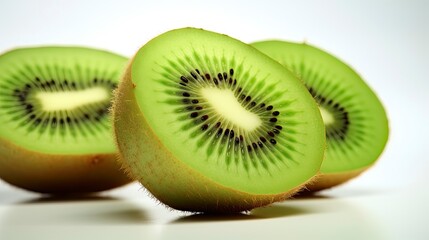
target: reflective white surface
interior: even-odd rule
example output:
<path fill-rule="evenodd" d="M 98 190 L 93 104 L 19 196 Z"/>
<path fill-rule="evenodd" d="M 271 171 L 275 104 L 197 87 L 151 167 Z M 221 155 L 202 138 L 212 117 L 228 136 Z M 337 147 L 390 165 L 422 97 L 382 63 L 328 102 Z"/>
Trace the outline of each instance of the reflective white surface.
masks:
<path fill-rule="evenodd" d="M 389 116 L 391 132 L 388 146 L 377 164 L 361 177 L 342 187 L 322 193 L 321 197 L 291 200 L 238 216 L 193 216 L 163 208 L 135 185 L 104 193 L 99 198 L 83 199 L 50 199 L 9 187 L 0 181 L 0 239 L 168 239 L 271 239 L 275 238 L 294 239 L 429 239 L 428 220 L 429 207 L 428 174 L 428 126 L 429 83 L 427 75 L 429 50 L 428 1 L 181 1 L 0 1 L 0 52 L 20 46 L 37 45 L 81 45 L 102 48 L 130 56 L 144 43 L 158 34 L 174 28 L 193 26 L 221 32 L 248 42 L 273 38 L 308 42 L 329 51 L 347 62 L 360 73 L 377 93 L 386 107 Z"/>
<path fill-rule="evenodd" d="M 78 199 L 74 198 L 49 198 L 5 188 L 0 192 L 2 196 L 0 208 L 0 239 L 157 239 L 273 239 L 279 237 L 290 239 L 426 239 L 429 234 L 427 227 L 429 219 L 426 206 L 429 199 L 428 191 L 419 191 L 412 189 L 399 191 L 394 189 L 357 188 L 348 185 L 310 197 L 293 199 L 264 208 L 256 209 L 250 212 L 239 215 L 220 216 L 196 215 L 169 210 L 149 197 L 135 184 L 127 187 L 96 196 Z"/>

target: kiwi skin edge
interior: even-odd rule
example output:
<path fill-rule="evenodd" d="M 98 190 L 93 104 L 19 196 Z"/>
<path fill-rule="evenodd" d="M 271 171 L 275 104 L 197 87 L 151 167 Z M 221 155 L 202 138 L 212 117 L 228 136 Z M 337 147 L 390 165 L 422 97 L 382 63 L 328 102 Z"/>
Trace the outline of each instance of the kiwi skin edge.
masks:
<path fill-rule="evenodd" d="M 309 191 L 308 193 L 316 192 L 319 191 L 331 188 L 336 186 L 347 182 L 358 176 L 369 168 L 372 166 L 370 166 L 359 169 L 345 172 L 333 173 L 320 173 L 315 177 L 315 181 L 307 185 L 306 185 L 305 189 Z M 305 195 L 307 193 L 306 192 L 299 193 Z"/>
<path fill-rule="evenodd" d="M 132 91 L 134 85 L 131 79 L 132 60 L 115 93 L 113 107 L 113 128 L 115 132 L 115 142 L 119 150 L 119 160 L 124 161 L 123 168 L 130 177 L 141 182 L 151 194 L 169 207 L 180 210 L 192 212 L 221 213 L 241 212 L 287 199 L 298 191 L 311 180 L 287 192 L 276 194 L 257 195 L 239 191 L 220 185 L 192 169 L 174 157 L 156 136 L 139 110 L 136 99 Z M 127 139 L 128 145 L 120 139 Z M 174 169 L 184 169 L 178 172 Z M 126 159 L 129 164 L 124 164 Z M 145 161 L 141 161 L 144 157 Z"/>
<path fill-rule="evenodd" d="M 30 191 L 51 194 L 83 194 L 111 189 L 132 182 L 121 170 L 116 157 L 115 153 L 109 154 L 75 155 L 53 155 L 35 152 L 24 149 L 3 139 L 0 139 L 0 175 L 3 180 L 13 185 Z"/>

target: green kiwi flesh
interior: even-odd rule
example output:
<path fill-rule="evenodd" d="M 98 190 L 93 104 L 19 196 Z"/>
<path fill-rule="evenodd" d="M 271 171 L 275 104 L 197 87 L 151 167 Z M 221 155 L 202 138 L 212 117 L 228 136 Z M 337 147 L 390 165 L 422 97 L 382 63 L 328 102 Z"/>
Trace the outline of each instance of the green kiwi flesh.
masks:
<path fill-rule="evenodd" d="M 114 131 L 123 167 L 133 178 L 139 180 L 146 189 L 163 203 L 174 209 L 195 212 L 237 212 L 262 206 L 285 199 L 300 189 L 318 173 L 323 157 L 325 145 L 325 132 L 323 122 L 317 106 L 303 84 L 281 65 L 248 45 L 224 35 L 200 29 L 186 28 L 167 32 L 151 40 L 137 52 L 117 90 L 113 106 Z"/>
<path fill-rule="evenodd" d="M 116 150 L 112 134 L 110 118 L 108 112 L 112 96 L 112 90 L 116 88 L 121 72 L 126 65 L 127 59 L 121 56 L 100 50 L 78 47 L 50 47 L 21 48 L 7 52 L 0 56 L 0 178 L 13 185 L 32 191 L 55 194 L 91 192 L 105 190 L 125 184 L 131 180 L 120 170 L 120 166 L 116 161 Z"/>
<path fill-rule="evenodd" d="M 310 45 L 280 41 L 264 41 L 251 44 L 256 48 L 279 62 L 301 79 L 319 106 L 325 125 L 327 142 L 326 157 L 322 165 L 320 179 L 307 187 L 311 190 L 320 190 L 335 186 L 357 176 L 374 164 L 385 147 L 388 137 L 388 122 L 386 113 L 379 99 L 358 74 L 350 67 L 337 58 L 326 52 Z"/>

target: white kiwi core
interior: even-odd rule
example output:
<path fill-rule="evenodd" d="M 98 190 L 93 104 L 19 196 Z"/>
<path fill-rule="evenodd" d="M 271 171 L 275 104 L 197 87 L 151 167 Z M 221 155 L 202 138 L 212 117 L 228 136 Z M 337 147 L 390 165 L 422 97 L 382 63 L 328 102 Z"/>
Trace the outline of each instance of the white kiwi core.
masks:
<path fill-rule="evenodd" d="M 218 113 L 225 119 L 238 126 L 249 131 L 253 130 L 260 126 L 262 122 L 259 116 L 245 109 L 237 100 L 232 91 L 228 89 L 210 88 L 202 88 L 201 90 L 202 94 L 214 109 Z"/>
<path fill-rule="evenodd" d="M 323 121 L 326 127 L 327 126 L 333 124 L 335 121 L 335 119 L 332 113 L 320 106 L 319 107 Z"/>
<path fill-rule="evenodd" d="M 56 92 L 38 92 L 35 97 L 40 101 L 43 110 L 48 112 L 64 110 L 72 110 L 79 107 L 90 104 L 99 102 L 104 101 L 109 98 L 109 93 L 105 88 L 101 87 L 94 87 L 89 89 L 72 91 Z"/>

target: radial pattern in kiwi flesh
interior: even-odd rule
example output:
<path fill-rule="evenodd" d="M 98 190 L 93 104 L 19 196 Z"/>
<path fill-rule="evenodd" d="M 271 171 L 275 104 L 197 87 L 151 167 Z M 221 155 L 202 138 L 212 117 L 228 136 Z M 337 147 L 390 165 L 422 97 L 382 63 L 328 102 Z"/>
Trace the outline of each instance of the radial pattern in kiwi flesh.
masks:
<path fill-rule="evenodd" d="M 322 165 L 320 179 L 308 187 L 313 190 L 319 190 L 337 185 L 358 175 L 374 163 L 382 152 L 388 139 L 388 124 L 385 111 L 379 99 L 358 74 L 347 65 L 335 57 L 315 47 L 309 45 L 279 41 L 266 41 L 252 44 L 256 48 L 279 62 L 291 71 L 304 82 L 309 91 L 318 104 L 325 124 L 327 141 L 326 158 Z"/>
<path fill-rule="evenodd" d="M 167 32 L 153 39 L 139 50 L 130 64 L 123 80 L 119 86 L 115 100 L 113 114 L 116 139 L 125 169 L 138 180 L 159 200 L 172 208 L 196 212 L 233 212 L 247 210 L 287 198 L 312 178 L 319 171 L 325 146 L 324 127 L 319 110 L 303 84 L 281 65 L 248 45 L 227 36 L 199 29 L 186 28 Z"/>
<path fill-rule="evenodd" d="M 116 88 L 121 72 L 125 66 L 127 59 L 112 53 L 93 49 L 74 47 L 36 47 L 12 50 L 0 56 L 0 177 L 9 183 L 29 190 L 48 193 L 90 192 L 103 190 L 124 184 L 130 180 L 121 171 L 115 160 L 115 146 L 113 141 L 111 124 L 108 112 L 112 95 L 112 90 Z"/>

